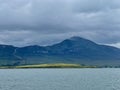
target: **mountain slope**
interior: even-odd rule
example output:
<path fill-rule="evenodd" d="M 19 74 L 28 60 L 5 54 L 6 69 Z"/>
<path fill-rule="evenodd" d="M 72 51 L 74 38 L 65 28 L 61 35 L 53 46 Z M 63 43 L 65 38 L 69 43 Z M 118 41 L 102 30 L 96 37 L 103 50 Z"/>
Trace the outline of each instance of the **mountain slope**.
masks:
<path fill-rule="evenodd" d="M 120 59 L 120 49 L 114 47 L 102 45 L 99 45 L 89 40 L 84 39 L 79 37 L 72 37 L 72 38 L 65 40 L 62 42 L 49 47 L 47 48 L 49 48 L 49 52 L 53 54 L 54 56 L 54 54 L 57 55 L 69 56 L 78 57 L 82 59 L 86 58 L 91 59 Z"/>
<path fill-rule="evenodd" d="M 106 64 L 115 65 L 119 65 L 120 61 L 120 49 L 113 47 L 104 45 L 100 45 L 93 42 L 89 40 L 79 37 L 73 37 L 69 39 L 67 39 L 65 40 L 57 44 L 56 44 L 49 46 L 44 47 L 35 45 L 33 46 L 28 46 L 19 48 L 17 47 L 6 45 L 0 45 L 0 64 L 3 65 L 9 64 L 10 65 L 28 64 L 48 63 L 55 63 L 59 62 L 64 63 L 71 63 L 94 64 L 101 65 Z"/>

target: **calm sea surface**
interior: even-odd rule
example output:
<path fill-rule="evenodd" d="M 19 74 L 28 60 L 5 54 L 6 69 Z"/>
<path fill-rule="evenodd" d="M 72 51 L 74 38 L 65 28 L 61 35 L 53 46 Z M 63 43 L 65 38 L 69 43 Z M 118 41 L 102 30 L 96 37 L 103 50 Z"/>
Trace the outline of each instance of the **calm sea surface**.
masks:
<path fill-rule="evenodd" d="M 0 69 L 0 90 L 120 90 L 120 69 Z"/>

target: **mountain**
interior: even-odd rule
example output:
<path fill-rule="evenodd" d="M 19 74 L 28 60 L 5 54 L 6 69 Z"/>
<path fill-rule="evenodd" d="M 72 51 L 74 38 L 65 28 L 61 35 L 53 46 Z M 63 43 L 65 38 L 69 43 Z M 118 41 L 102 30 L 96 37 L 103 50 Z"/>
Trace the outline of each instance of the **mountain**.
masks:
<path fill-rule="evenodd" d="M 92 65 L 119 65 L 120 61 L 120 49 L 111 46 L 101 45 L 97 44 L 92 41 L 79 37 L 73 37 L 69 39 L 67 39 L 59 43 L 49 46 L 38 46 L 38 45 L 22 47 L 16 47 L 9 45 L 0 45 L 0 65 L 13 65 L 30 64 L 47 63 L 76 63 Z"/>

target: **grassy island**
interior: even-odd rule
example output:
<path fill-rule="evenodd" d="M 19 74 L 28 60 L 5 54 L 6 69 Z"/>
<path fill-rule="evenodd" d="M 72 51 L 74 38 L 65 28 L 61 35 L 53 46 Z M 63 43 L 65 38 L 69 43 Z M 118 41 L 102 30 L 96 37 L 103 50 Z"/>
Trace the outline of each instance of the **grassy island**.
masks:
<path fill-rule="evenodd" d="M 71 64 L 59 63 L 56 63 L 52 64 L 42 64 L 28 65 L 14 66 L 2 66 L 0 67 L 1 69 L 8 68 L 96 68 L 96 66 L 88 66 L 77 64 Z"/>

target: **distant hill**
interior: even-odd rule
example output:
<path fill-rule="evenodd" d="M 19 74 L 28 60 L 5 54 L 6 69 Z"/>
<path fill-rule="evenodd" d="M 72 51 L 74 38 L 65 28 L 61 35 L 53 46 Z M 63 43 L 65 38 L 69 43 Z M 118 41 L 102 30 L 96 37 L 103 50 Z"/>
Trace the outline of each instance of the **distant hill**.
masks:
<path fill-rule="evenodd" d="M 20 47 L 22 48 L 12 46 L 10 45 L 0 45 L 0 65 L 13 65 L 30 64 L 34 64 L 51 63 L 72 63 L 79 64 L 96 65 L 120 65 L 120 49 L 111 46 L 101 45 L 97 44 L 89 40 L 79 37 L 73 37 L 69 39 L 67 39 L 59 43 L 49 46 L 44 46 L 46 47 L 36 45 L 32 46 Z"/>

